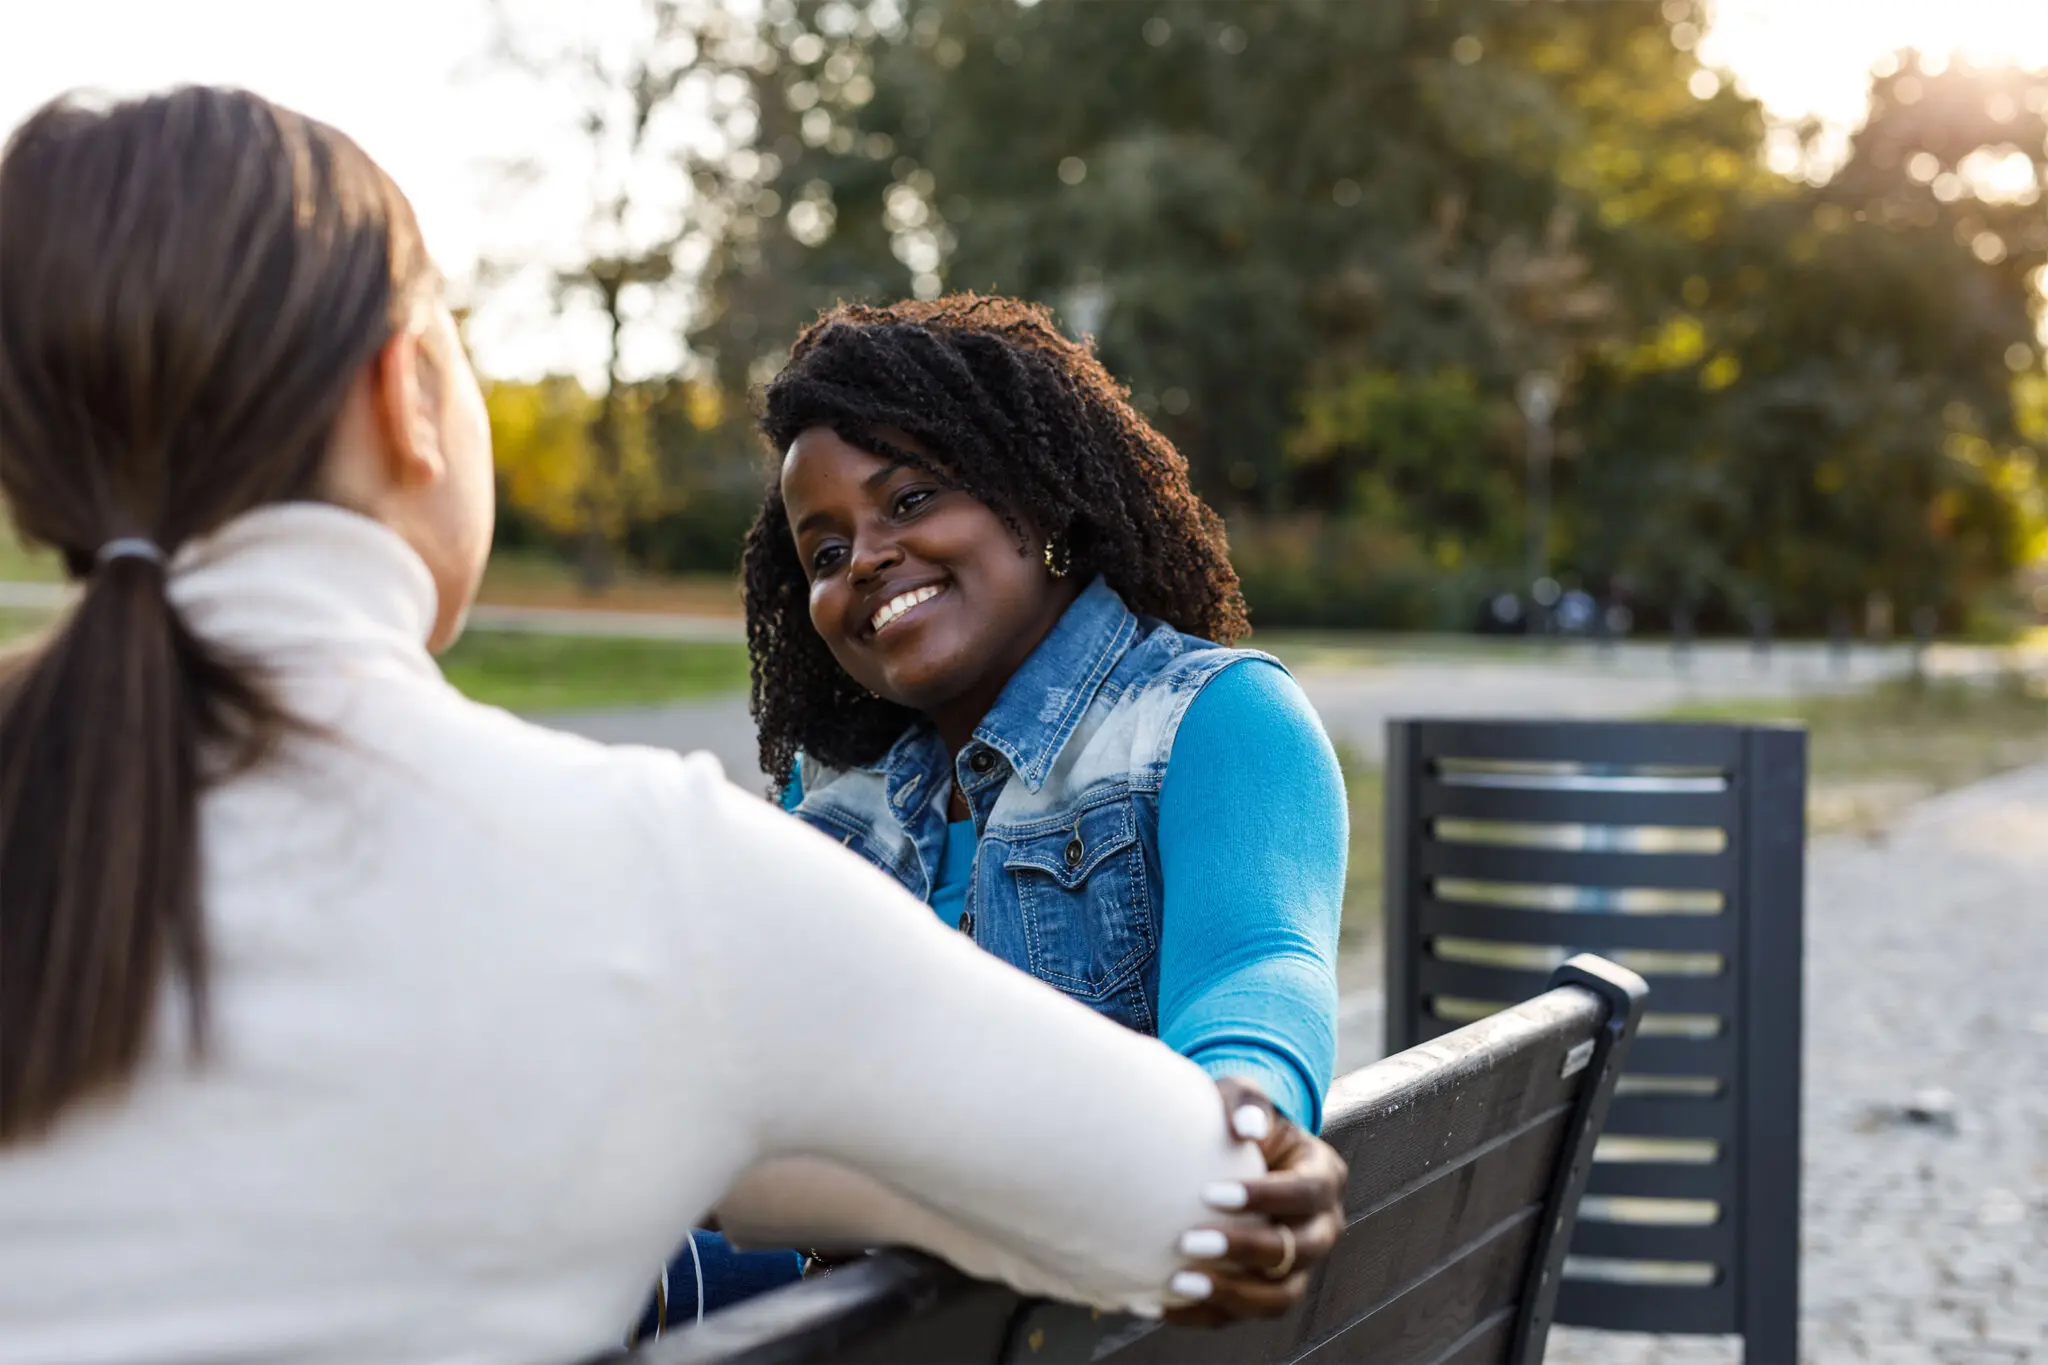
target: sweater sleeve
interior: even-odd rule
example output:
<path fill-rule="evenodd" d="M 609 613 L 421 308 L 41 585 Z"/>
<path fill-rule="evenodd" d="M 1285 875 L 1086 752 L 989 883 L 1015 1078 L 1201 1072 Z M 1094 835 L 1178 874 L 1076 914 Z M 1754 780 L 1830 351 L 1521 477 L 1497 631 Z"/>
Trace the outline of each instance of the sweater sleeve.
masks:
<path fill-rule="evenodd" d="M 795 1160 L 854 1173 L 870 1197 L 838 1201 L 825 1231 L 835 1238 L 910 1243 L 945 1257 L 971 1273 L 1107 1308 L 1154 1314 L 1164 1307 L 1180 1232 L 1216 1221 L 1200 1195 L 1207 1183 L 1243 1179 L 1263 1169 L 1256 1149 L 1233 1141 L 1214 1085 L 1199 1067 L 984 954 L 861 858 L 716 778 L 714 764 L 685 764 L 652 817 L 674 861 L 669 874 L 712 903 L 680 925 L 673 947 L 681 980 L 703 981 L 723 1019 L 720 1091 L 705 1098 L 733 1125 L 733 1175 L 766 1162 Z M 794 1239 L 803 1228 L 766 1217 L 742 1220 Z"/>
<path fill-rule="evenodd" d="M 1295 1122 L 1316 1132 L 1335 1061 L 1337 992 L 1335 966 L 1345 881 L 1349 813 L 1335 753 L 1304 693 L 1283 669 L 1251 659 L 1221 671 L 1191 703 L 1178 731 L 1160 797 L 1159 849 L 1164 885 L 1160 955 L 1160 1038 L 1216 1076 L 1233 1075 L 1256 1084 Z"/>

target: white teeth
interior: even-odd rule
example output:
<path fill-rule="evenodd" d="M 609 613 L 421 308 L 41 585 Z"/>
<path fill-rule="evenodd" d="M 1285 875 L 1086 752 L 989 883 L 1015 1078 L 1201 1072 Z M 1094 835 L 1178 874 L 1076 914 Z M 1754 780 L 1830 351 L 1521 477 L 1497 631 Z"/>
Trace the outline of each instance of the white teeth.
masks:
<path fill-rule="evenodd" d="M 918 589 L 893 598 L 877 611 L 871 619 L 871 630 L 878 632 L 913 607 L 938 595 L 943 589 L 935 585 Z"/>

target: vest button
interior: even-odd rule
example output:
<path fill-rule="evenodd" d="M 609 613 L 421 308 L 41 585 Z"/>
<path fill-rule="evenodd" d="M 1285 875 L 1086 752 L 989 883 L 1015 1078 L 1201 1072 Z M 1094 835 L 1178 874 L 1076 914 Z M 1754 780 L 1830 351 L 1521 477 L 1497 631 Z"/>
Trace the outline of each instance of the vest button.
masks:
<path fill-rule="evenodd" d="M 1077 868 L 1083 859 L 1085 851 L 1080 837 L 1077 833 L 1064 848 L 1064 860 L 1069 868 Z"/>
<path fill-rule="evenodd" d="M 959 918 L 957 926 L 960 933 L 971 936 L 974 929 L 974 914 L 970 911 L 963 911 Z"/>
<path fill-rule="evenodd" d="M 995 765 L 995 755 L 987 749 L 979 749 L 969 757 L 968 764 L 971 770 L 978 774 L 987 774 Z"/>

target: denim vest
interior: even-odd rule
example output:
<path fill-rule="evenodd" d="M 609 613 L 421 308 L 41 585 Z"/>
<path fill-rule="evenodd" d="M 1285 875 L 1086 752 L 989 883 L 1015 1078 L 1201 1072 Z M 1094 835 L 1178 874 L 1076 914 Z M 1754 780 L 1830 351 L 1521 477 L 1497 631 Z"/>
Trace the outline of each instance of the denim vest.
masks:
<path fill-rule="evenodd" d="M 972 878 L 958 927 L 984 949 L 1134 1030 L 1156 1035 L 1162 878 L 1158 849 L 1159 797 L 1178 727 L 1202 685 L 1235 661 L 1269 655 L 1221 647 L 1133 613 L 1099 577 L 1079 597 L 1011 679 L 958 758 L 951 760 L 935 729 L 920 721 L 872 765 L 840 771 L 803 759 L 797 816 L 858 852 L 928 902 L 946 841 L 950 784 L 957 776 L 979 835 Z"/>

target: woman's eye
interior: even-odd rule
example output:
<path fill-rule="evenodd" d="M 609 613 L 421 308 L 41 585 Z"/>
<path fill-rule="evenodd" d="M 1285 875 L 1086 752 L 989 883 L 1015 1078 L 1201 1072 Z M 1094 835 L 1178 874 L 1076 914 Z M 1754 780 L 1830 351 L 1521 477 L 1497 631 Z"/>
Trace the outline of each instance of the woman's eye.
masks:
<path fill-rule="evenodd" d="M 828 544 L 819 548 L 812 554 L 811 565 L 814 574 L 826 572 L 836 565 L 843 556 L 845 547 L 835 544 Z"/>
<path fill-rule="evenodd" d="M 897 516 L 907 515 L 918 510 L 935 496 L 935 490 L 925 489 L 911 489 L 900 494 L 896 500 L 894 511 Z"/>

